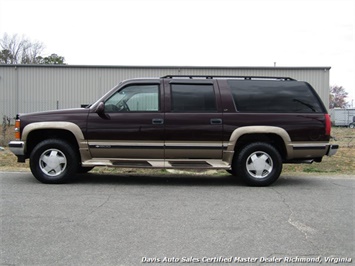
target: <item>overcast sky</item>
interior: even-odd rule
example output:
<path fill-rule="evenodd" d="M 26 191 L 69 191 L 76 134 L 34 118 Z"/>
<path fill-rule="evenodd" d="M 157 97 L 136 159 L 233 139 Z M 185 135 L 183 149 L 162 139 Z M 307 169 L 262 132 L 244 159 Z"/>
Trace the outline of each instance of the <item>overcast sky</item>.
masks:
<path fill-rule="evenodd" d="M 34 41 L 40 41 L 46 46 L 45 54 L 56 53 L 64 57 L 67 63 L 73 65 L 141 65 L 226 66 L 273 66 L 275 61 L 278 66 L 330 66 L 330 85 L 342 85 L 350 95 L 348 100 L 355 99 L 355 0 L 280 0 L 276 1 L 260 0 L 144 0 L 41 0 L 0 0 L 0 37 L 5 33 L 23 35 Z"/>

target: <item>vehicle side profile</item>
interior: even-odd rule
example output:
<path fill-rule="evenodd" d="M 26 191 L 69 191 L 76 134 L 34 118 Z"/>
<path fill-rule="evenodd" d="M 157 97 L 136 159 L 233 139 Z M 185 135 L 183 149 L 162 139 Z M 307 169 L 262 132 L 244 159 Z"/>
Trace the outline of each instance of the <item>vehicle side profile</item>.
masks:
<path fill-rule="evenodd" d="M 324 155 L 330 156 L 336 153 L 338 146 L 329 144 L 331 127 L 330 118 L 321 100 L 310 84 L 289 78 L 277 77 L 166 76 L 159 78 L 147 78 L 126 80 L 111 90 L 90 106 L 83 108 L 50 111 L 18 115 L 15 127 L 16 140 L 10 142 L 9 147 L 21 163 L 30 158 L 30 167 L 34 176 L 43 183 L 62 183 L 67 181 L 77 173 L 89 171 L 94 167 L 102 166 L 141 168 L 192 169 L 224 169 L 241 179 L 248 185 L 259 186 L 269 185 L 276 181 L 281 173 L 283 163 L 300 163 L 321 162 Z"/>

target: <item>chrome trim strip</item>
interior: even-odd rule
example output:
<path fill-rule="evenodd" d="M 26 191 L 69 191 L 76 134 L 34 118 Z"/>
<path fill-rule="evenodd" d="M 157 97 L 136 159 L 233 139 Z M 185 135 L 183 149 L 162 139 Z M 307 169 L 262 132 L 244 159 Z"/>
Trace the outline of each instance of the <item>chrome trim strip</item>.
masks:
<path fill-rule="evenodd" d="M 185 147 L 183 146 L 194 147 L 221 147 L 223 146 L 222 141 L 211 142 L 201 141 L 166 141 L 165 144 L 165 146 L 169 147 L 170 146 L 178 146 Z"/>
<path fill-rule="evenodd" d="M 296 150 L 322 150 L 326 149 L 326 146 L 293 146 L 293 149 Z"/>
<path fill-rule="evenodd" d="M 102 149 L 147 149 L 145 148 L 154 149 L 161 149 L 164 147 L 162 146 L 156 146 L 146 145 L 140 146 L 134 145 L 136 146 L 122 145 L 112 145 L 106 144 L 108 145 L 103 144 L 105 145 L 89 145 L 89 148 Z"/>
<path fill-rule="evenodd" d="M 164 141 L 159 141 L 155 142 L 155 141 L 150 142 L 134 141 L 128 141 L 130 142 L 124 141 L 89 141 L 89 148 L 94 149 L 148 149 L 146 148 L 153 149 L 172 149 L 170 150 L 179 149 L 189 149 L 202 150 L 206 149 L 213 150 L 226 150 L 228 147 L 228 143 L 224 143 L 204 142 L 168 142 L 164 143 Z"/>
<path fill-rule="evenodd" d="M 211 149 L 218 150 L 226 149 L 225 147 L 219 146 L 165 146 L 165 149 L 195 149 L 202 150 L 206 149 L 211 150 Z"/>

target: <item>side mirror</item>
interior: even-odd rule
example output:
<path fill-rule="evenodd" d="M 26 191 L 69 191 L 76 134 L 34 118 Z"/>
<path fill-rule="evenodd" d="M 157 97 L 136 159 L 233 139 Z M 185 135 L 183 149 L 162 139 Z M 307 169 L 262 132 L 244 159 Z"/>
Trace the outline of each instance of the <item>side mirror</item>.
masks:
<path fill-rule="evenodd" d="M 104 115 L 105 111 L 105 106 L 104 102 L 100 102 L 97 107 L 96 109 L 96 113 L 100 116 Z"/>

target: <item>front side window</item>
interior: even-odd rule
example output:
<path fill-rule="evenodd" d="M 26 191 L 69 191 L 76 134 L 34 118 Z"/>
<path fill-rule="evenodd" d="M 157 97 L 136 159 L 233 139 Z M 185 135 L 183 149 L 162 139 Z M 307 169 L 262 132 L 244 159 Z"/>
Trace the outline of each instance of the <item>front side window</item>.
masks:
<path fill-rule="evenodd" d="M 216 100 L 212 84 L 171 84 L 171 103 L 173 112 L 216 112 Z"/>
<path fill-rule="evenodd" d="M 118 91 L 108 99 L 105 103 L 105 112 L 111 113 L 114 112 L 154 112 L 159 111 L 159 85 L 130 85 Z"/>

